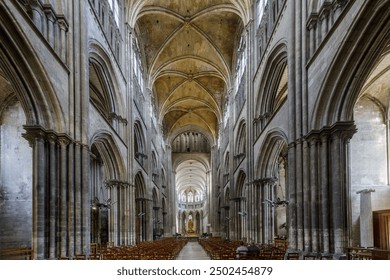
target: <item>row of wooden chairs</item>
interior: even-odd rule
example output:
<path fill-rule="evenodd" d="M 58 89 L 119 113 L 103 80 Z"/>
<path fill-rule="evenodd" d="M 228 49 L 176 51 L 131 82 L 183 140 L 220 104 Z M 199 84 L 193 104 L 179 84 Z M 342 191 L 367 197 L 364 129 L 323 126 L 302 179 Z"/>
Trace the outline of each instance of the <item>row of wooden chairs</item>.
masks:
<path fill-rule="evenodd" d="M 346 253 L 347 259 L 352 260 L 389 260 L 390 258 L 390 250 L 382 249 L 371 247 L 350 247 L 346 248 Z"/>
<path fill-rule="evenodd" d="M 89 256 L 83 255 L 77 255 L 72 258 L 61 258 L 59 259 L 86 260 L 174 260 L 176 257 L 187 242 L 185 239 L 166 238 L 160 240 L 143 242 L 133 246 L 112 246 L 112 244 L 105 244 L 103 247 L 96 244 L 91 244 L 91 253 Z"/>
<path fill-rule="evenodd" d="M 204 239 L 200 239 L 199 242 L 200 244 L 210 257 L 211 259 L 218 260 L 225 260 L 236 259 L 236 249 L 239 245 L 241 241 L 231 240 L 224 240 L 221 238 L 217 237 L 213 237 L 213 238 Z"/>
<path fill-rule="evenodd" d="M 13 248 L 1 249 L 0 252 L 0 260 L 31 260 L 33 255 L 33 252 L 31 248 L 23 247 L 21 248 Z"/>
<path fill-rule="evenodd" d="M 267 260 L 271 260 L 284 259 L 288 245 L 284 242 L 275 242 L 267 244 L 259 244 L 255 245 L 259 248 L 259 251 L 250 251 L 239 256 L 236 252 L 237 247 L 240 245 L 241 241 L 237 240 L 224 240 L 221 238 L 210 238 L 208 239 L 202 239 L 198 241 L 201 245 L 209 255 L 211 259 L 219 259 L 223 260 L 240 259 Z"/>
<path fill-rule="evenodd" d="M 288 252 L 288 241 L 276 239 L 271 241 L 267 244 L 256 244 L 260 251 L 250 251 L 237 255 L 236 250 L 240 243 L 240 241 L 227 241 L 220 238 L 210 238 L 208 239 L 201 239 L 199 242 L 212 259 L 217 259 L 228 260 L 232 259 L 259 260 L 328 260 L 332 259 L 332 255 L 308 254 L 304 254 L 301 252 Z"/>

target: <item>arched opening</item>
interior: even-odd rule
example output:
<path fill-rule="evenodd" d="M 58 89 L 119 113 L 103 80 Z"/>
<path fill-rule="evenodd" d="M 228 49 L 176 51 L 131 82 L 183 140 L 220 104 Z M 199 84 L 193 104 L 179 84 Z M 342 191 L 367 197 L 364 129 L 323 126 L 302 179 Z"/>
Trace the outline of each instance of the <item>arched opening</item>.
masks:
<path fill-rule="evenodd" d="M 94 143 L 91 148 L 90 159 L 90 185 L 91 203 L 91 243 L 94 243 L 104 245 L 109 242 L 109 204 L 107 191 L 104 185 L 104 181 L 106 177 L 104 174 L 104 166 L 102 158 Z"/>
<path fill-rule="evenodd" d="M 145 183 L 143 177 L 141 173 L 137 173 L 135 177 L 135 199 L 136 203 L 135 207 L 136 213 L 136 241 L 137 244 L 147 240 L 147 219 L 148 215 L 147 210 L 147 203 L 148 201 L 145 196 L 145 192 L 146 188 Z"/>
<path fill-rule="evenodd" d="M 156 188 L 154 188 L 153 191 L 152 195 L 153 211 L 153 240 L 155 240 L 159 239 L 162 235 L 161 230 L 161 226 L 162 222 L 160 219 L 160 208 L 158 202 L 158 196 Z"/>
<path fill-rule="evenodd" d="M 315 105 L 315 114 L 311 124 L 320 134 L 319 145 L 320 149 L 312 154 L 318 154 L 320 158 L 317 173 L 320 179 L 319 194 L 323 197 L 318 208 L 320 215 L 319 231 L 324 233 L 321 240 L 314 238 L 314 248 L 319 247 L 321 251 L 339 256 L 344 254 L 346 247 L 367 244 L 375 244 L 375 230 L 373 214 L 390 208 L 390 204 L 388 184 L 387 157 L 388 150 L 387 135 L 389 72 L 389 14 L 382 11 L 389 8 L 389 2 L 373 1 L 363 5 L 359 16 L 353 22 L 343 43 L 334 59 Z M 383 231 L 388 230 L 389 226 L 385 218 Z M 315 213 L 316 208 L 312 207 L 311 211 Z M 388 245 L 379 245 L 384 249 Z M 390 239 L 384 235 L 385 240 Z M 386 150 L 384 154 L 380 152 Z M 373 159 L 377 156 L 378 160 Z"/>
<path fill-rule="evenodd" d="M 246 124 L 243 120 L 240 124 L 237 134 L 235 147 L 234 164 L 234 165 L 236 169 L 245 157 L 246 153 Z"/>
<path fill-rule="evenodd" d="M 236 197 L 234 200 L 234 206 L 236 214 L 235 216 L 236 234 L 236 239 L 239 240 L 247 241 L 247 212 L 248 214 L 247 207 L 247 203 L 246 174 L 242 171 L 240 171 L 236 184 Z"/>
<path fill-rule="evenodd" d="M 32 213 L 33 209 L 32 172 L 33 168 L 32 157 L 32 151 L 27 140 L 21 136 L 24 132 L 23 127 L 26 123 L 26 117 L 20 102 L 16 96 L 13 88 L 11 84 L 5 76 L 0 67 L 0 222 L 1 226 L 0 231 L 0 249 L 25 247 L 30 249 L 32 246 L 31 238 L 32 234 L 33 222 Z"/>
<path fill-rule="evenodd" d="M 353 116 L 357 130 L 350 142 L 351 201 L 352 245 L 366 247 L 375 247 L 383 249 L 390 249 L 390 180 L 390 128 L 389 124 L 390 108 L 390 48 L 386 48 L 383 54 L 373 68 L 361 91 L 360 96 L 354 107 Z"/>
<path fill-rule="evenodd" d="M 258 137 L 277 111 L 280 109 L 287 99 L 288 95 L 288 74 L 287 51 L 286 45 L 282 44 L 276 46 L 269 58 L 263 76 L 263 81 L 260 86 L 259 92 L 256 103 L 256 112 L 254 124 L 254 132 L 256 137 Z"/>
<path fill-rule="evenodd" d="M 225 216 L 224 225 L 224 229 L 225 237 L 228 241 L 230 238 L 230 222 L 231 218 L 230 213 L 230 188 L 227 188 L 225 192 L 224 201 L 224 207 L 223 205 L 224 211 L 224 218 Z"/>
<path fill-rule="evenodd" d="M 111 246 L 126 243 L 126 230 L 130 223 L 126 217 L 130 207 L 126 201 L 128 188 L 126 188 L 127 184 L 121 180 L 124 173 L 124 165 L 117 145 L 111 134 L 105 131 L 101 131 L 93 136 L 91 140 L 90 156 L 89 191 L 89 200 L 91 204 L 91 215 L 90 220 L 91 240 L 92 243 L 105 244 L 109 242 Z"/>
<path fill-rule="evenodd" d="M 287 145 L 285 145 L 278 156 L 277 163 L 275 167 L 275 172 L 277 180 L 275 188 L 276 196 L 276 201 L 278 205 L 275 210 L 274 238 L 283 240 L 287 239 L 288 235 L 287 218 L 288 205 L 287 192 Z"/>
<path fill-rule="evenodd" d="M 146 154 L 145 139 L 142 128 L 141 124 L 138 120 L 134 125 L 134 152 L 135 158 L 137 161 L 141 166 L 145 166 L 146 164 L 146 158 L 147 158 Z"/>
<path fill-rule="evenodd" d="M 186 226 L 187 215 L 185 211 L 183 212 L 182 213 L 180 219 L 180 224 L 181 226 L 179 230 L 179 234 L 184 235 L 188 234 L 187 233 Z"/>
<path fill-rule="evenodd" d="M 176 211 L 180 213 L 181 212 L 187 213 L 186 220 L 179 220 L 185 224 L 177 227 L 184 230 L 180 233 L 188 236 L 189 237 L 195 237 L 201 235 L 201 223 L 197 224 L 196 215 L 196 211 L 206 210 L 206 207 L 209 203 L 207 195 L 207 183 L 209 179 L 209 174 L 207 171 L 209 168 L 209 156 L 206 154 L 199 154 L 173 153 L 173 167 L 176 172 L 175 177 L 175 185 L 177 206 Z M 191 220 L 191 230 L 189 230 L 189 220 Z M 193 211 L 193 213 L 190 219 L 189 211 Z M 207 220 L 207 215 L 203 218 Z"/>
<path fill-rule="evenodd" d="M 163 196 L 162 201 L 162 223 L 161 236 L 165 237 L 165 233 L 168 233 L 169 231 L 169 229 L 167 227 L 168 222 L 167 217 L 167 209 L 166 200 Z"/>
<path fill-rule="evenodd" d="M 199 211 L 196 211 L 195 218 L 195 233 L 198 237 L 201 233 L 201 217 Z"/>
<path fill-rule="evenodd" d="M 263 145 L 262 152 L 259 157 L 258 168 L 258 175 L 257 183 L 259 188 L 256 195 L 259 197 L 258 214 L 259 219 L 258 222 L 262 226 L 262 230 L 258 232 L 257 239 L 262 243 L 267 243 L 274 242 L 275 239 L 279 239 L 286 240 L 288 235 L 287 230 L 288 203 L 287 168 L 287 137 L 282 131 L 275 129 L 268 133 Z"/>

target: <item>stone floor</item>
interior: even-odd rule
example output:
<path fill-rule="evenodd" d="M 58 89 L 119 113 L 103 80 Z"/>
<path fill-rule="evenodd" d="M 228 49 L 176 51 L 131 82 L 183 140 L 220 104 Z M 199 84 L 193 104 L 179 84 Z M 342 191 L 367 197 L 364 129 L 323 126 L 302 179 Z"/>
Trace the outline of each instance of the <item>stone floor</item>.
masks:
<path fill-rule="evenodd" d="M 178 255 L 176 259 L 179 260 L 210 260 L 210 258 L 202 247 L 199 243 L 194 241 L 189 241 L 183 248 Z"/>

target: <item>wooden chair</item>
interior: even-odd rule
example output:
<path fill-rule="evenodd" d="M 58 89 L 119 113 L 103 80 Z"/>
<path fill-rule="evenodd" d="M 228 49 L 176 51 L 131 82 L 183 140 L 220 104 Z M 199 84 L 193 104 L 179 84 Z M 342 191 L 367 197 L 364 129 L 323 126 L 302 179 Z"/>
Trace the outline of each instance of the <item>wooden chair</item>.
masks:
<path fill-rule="evenodd" d="M 287 252 L 286 259 L 289 260 L 299 260 L 300 258 L 300 254 L 295 252 L 289 252 L 288 254 Z"/>

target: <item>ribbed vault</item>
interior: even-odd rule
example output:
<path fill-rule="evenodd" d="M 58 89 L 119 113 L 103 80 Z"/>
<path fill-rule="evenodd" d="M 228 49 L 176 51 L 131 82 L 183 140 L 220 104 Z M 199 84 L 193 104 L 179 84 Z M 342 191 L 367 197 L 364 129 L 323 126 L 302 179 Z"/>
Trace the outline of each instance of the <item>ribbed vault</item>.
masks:
<path fill-rule="evenodd" d="M 194 130 L 206 131 L 209 137 L 215 140 L 217 136 L 218 124 L 222 117 L 224 100 L 233 80 L 236 50 L 246 17 L 248 4 L 244 1 L 220 0 L 196 0 L 192 1 L 174 0 L 170 1 L 152 0 L 144 1 L 130 1 L 133 7 L 138 7 L 130 17 L 130 22 L 134 22 L 134 27 L 143 50 L 148 86 L 152 89 L 155 104 L 158 111 L 159 122 L 163 125 L 166 135 L 170 135 L 186 126 Z"/>

